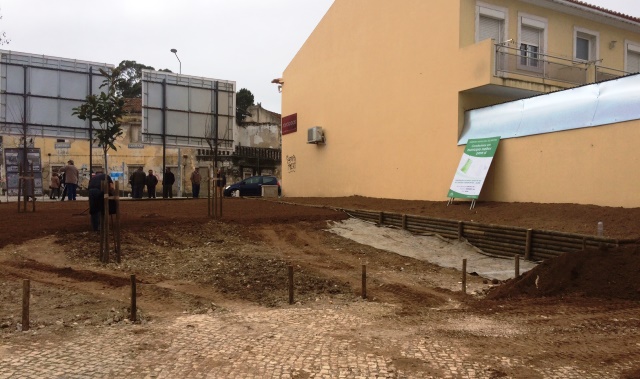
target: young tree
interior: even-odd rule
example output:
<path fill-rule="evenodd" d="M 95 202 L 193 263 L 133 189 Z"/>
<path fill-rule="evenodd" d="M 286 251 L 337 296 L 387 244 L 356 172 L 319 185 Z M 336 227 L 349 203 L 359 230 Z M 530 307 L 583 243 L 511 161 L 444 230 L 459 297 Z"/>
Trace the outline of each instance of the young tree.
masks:
<path fill-rule="evenodd" d="M 247 111 L 248 107 L 254 105 L 254 96 L 247 88 L 241 88 L 236 94 L 236 114 L 237 122 L 244 121 L 245 117 L 251 115 Z"/>
<path fill-rule="evenodd" d="M 116 68 L 110 73 L 100 69 L 101 74 L 105 76 L 103 83 L 100 88 L 107 88 L 98 95 L 89 95 L 81 106 L 74 108 L 72 114 L 77 116 L 80 120 L 88 120 L 98 123 L 100 127 L 95 129 L 92 137 L 92 142 L 97 142 L 99 146 L 103 149 L 103 154 L 105 173 L 108 173 L 108 169 L 107 154 L 110 149 L 116 151 L 115 140 L 123 134 L 121 123 L 121 118 L 126 114 L 125 107 L 125 100 L 117 91 L 118 85 L 122 81 L 120 69 Z"/>

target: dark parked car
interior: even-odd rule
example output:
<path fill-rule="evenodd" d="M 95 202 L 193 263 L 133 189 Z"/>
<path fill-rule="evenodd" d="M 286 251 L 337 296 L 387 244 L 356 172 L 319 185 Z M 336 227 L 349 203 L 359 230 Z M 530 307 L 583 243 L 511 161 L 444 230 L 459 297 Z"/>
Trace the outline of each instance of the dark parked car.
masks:
<path fill-rule="evenodd" d="M 225 187 L 223 195 L 236 197 L 241 196 L 262 196 L 262 185 L 278 185 L 278 196 L 281 196 L 281 187 L 278 179 L 274 176 L 253 176 L 255 177 L 250 177 L 240 182 Z"/>

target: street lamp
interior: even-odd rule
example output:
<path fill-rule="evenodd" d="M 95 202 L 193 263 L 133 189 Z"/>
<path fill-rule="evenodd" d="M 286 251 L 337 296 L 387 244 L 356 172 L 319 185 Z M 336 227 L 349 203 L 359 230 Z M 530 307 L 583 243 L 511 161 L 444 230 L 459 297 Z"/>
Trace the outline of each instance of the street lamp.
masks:
<path fill-rule="evenodd" d="M 177 59 L 178 59 L 180 67 L 179 72 L 181 75 L 181 62 L 178 56 L 177 55 L 177 49 L 174 48 L 170 50 L 171 52 L 175 54 Z"/>

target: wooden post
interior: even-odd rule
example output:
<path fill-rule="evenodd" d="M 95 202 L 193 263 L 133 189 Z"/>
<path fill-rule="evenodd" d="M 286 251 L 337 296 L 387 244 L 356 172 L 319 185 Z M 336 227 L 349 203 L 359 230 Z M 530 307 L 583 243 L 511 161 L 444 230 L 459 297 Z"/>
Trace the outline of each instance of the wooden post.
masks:
<path fill-rule="evenodd" d="M 466 279 L 467 263 L 467 259 L 463 259 L 462 268 L 462 292 L 466 294 Z"/>
<path fill-rule="evenodd" d="M 211 217 L 211 180 L 212 180 L 210 176 L 208 179 L 207 177 L 207 199 L 208 217 Z"/>
<path fill-rule="evenodd" d="M 31 202 L 32 200 L 32 211 L 34 212 L 36 211 L 35 182 L 35 177 L 33 171 L 33 163 L 29 163 L 29 178 L 30 186 L 32 193 Z"/>
<path fill-rule="evenodd" d="M 384 212 L 380 212 L 379 214 L 379 218 L 378 223 L 379 225 L 383 225 L 384 221 Z"/>
<path fill-rule="evenodd" d="M 28 331 L 30 328 L 30 323 L 29 319 L 30 317 L 29 313 L 30 291 L 30 279 L 23 279 L 23 287 L 22 310 L 22 331 Z"/>
<path fill-rule="evenodd" d="M 532 240 L 532 229 L 527 229 L 526 234 L 526 239 L 525 252 L 524 259 L 526 260 L 530 260 L 531 256 Z"/>
<path fill-rule="evenodd" d="M 289 291 L 289 304 L 293 304 L 294 302 L 294 292 L 293 273 L 293 265 L 289 265 L 288 268 Z"/>
<path fill-rule="evenodd" d="M 120 222 L 120 216 L 119 193 L 119 181 L 115 181 L 115 194 L 114 198 L 116 209 L 116 221 L 114 227 L 115 243 L 115 247 L 116 259 L 117 263 L 121 263 L 121 245 Z"/>
<path fill-rule="evenodd" d="M 134 323 L 137 319 L 137 314 L 136 293 L 136 280 L 135 275 L 131 275 L 130 277 L 131 283 L 131 299 L 130 320 Z"/>
<path fill-rule="evenodd" d="M 402 216 L 402 229 L 407 229 L 407 216 L 408 215 L 404 214 Z"/>
<path fill-rule="evenodd" d="M 364 263 L 362 266 L 362 298 L 365 299 L 367 298 L 366 283 L 366 266 Z"/>
<path fill-rule="evenodd" d="M 518 278 L 520 276 L 520 272 L 519 263 L 520 257 L 519 255 L 515 255 L 515 278 Z"/>
<path fill-rule="evenodd" d="M 214 188 L 213 207 L 213 211 L 214 219 L 218 219 L 218 180 L 217 176 L 214 180 Z"/>
<path fill-rule="evenodd" d="M 105 250 L 104 243 L 104 232 L 105 226 L 104 228 L 105 220 L 101 215 L 100 220 L 100 227 L 99 225 L 100 231 L 100 243 L 99 258 L 101 262 L 104 262 L 104 248 Z M 101 184 L 101 188 L 104 192 L 104 182 L 102 182 Z"/>
<path fill-rule="evenodd" d="M 459 221 L 458 224 L 458 240 L 462 240 L 464 234 L 463 233 L 464 229 L 464 225 L 462 221 Z"/>
<path fill-rule="evenodd" d="M 101 184 L 101 187 L 103 191 L 103 207 L 101 231 L 101 238 L 103 242 L 103 249 L 101 253 L 101 261 L 104 263 L 109 263 L 110 248 L 109 244 L 109 189 L 108 182 L 105 177 Z"/>

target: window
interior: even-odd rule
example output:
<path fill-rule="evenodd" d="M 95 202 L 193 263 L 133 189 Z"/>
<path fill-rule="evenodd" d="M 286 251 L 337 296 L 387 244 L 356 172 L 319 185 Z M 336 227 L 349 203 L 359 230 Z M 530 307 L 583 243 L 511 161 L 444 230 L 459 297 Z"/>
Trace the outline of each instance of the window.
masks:
<path fill-rule="evenodd" d="M 579 60 L 588 61 L 596 61 L 598 58 L 598 50 L 597 52 L 599 33 L 580 28 L 575 28 L 574 33 L 574 55 L 575 59 Z"/>
<path fill-rule="evenodd" d="M 130 143 L 140 143 L 141 141 L 141 125 L 137 124 L 130 124 L 129 129 Z"/>
<path fill-rule="evenodd" d="M 547 24 L 546 20 L 537 17 L 520 15 L 519 18 L 519 52 L 520 58 L 518 62 L 521 69 L 532 70 L 538 71 L 542 69 L 543 59 L 544 48 L 546 44 L 546 36 Z"/>
<path fill-rule="evenodd" d="M 488 39 L 492 39 L 497 43 L 503 42 L 506 38 L 505 36 L 506 26 L 506 9 L 504 8 L 482 3 L 478 3 L 476 7 L 476 43 Z"/>
<path fill-rule="evenodd" d="M 625 71 L 629 73 L 640 73 L 640 44 L 630 43 L 632 42 L 626 42 L 626 54 Z"/>

